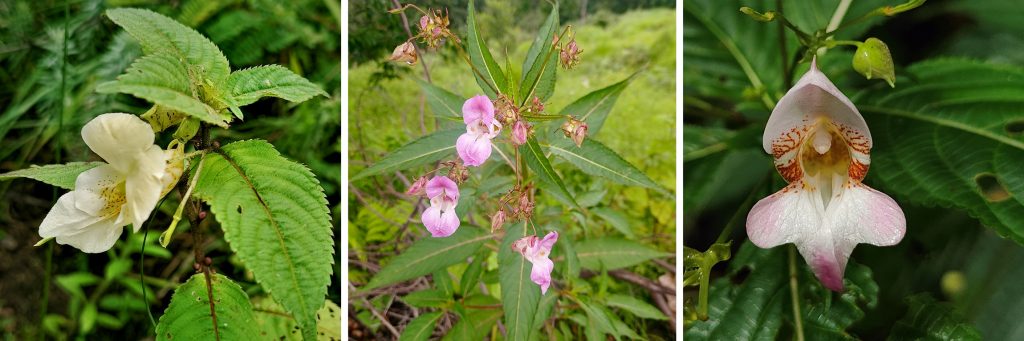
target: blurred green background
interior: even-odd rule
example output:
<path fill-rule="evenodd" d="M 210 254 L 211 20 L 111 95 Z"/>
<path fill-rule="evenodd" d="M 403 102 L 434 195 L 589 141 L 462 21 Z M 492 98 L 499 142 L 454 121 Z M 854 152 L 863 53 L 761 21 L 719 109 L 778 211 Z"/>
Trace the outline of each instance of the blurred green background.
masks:
<path fill-rule="evenodd" d="M 264 64 L 280 64 L 318 84 L 330 94 L 296 105 L 270 98 L 242 108 L 247 119 L 233 124 L 230 131 L 215 129 L 212 136 L 223 143 L 257 137 L 271 142 L 287 157 L 310 166 L 322 184 L 334 215 L 335 236 L 339 236 L 340 136 L 340 4 L 332 1 L 216 0 L 157 1 L 153 0 L 0 1 L 0 172 L 51 163 L 98 160 L 81 141 L 80 128 L 93 117 L 106 112 L 144 113 L 148 103 L 130 96 L 97 94 L 94 86 L 113 79 L 142 53 L 137 43 L 102 14 L 108 8 L 127 6 L 151 9 L 197 29 L 222 48 L 233 70 Z M 146 307 L 158 318 L 168 303 L 174 286 L 193 272 L 187 222 L 183 222 L 166 250 L 154 242 L 168 224 L 177 204 L 177 195 L 169 195 L 150 222 L 143 266 L 144 284 L 140 281 L 139 270 L 143 233 L 125 233 L 115 247 L 105 254 L 86 255 L 73 248 L 50 243 L 36 248 L 38 226 L 61 191 L 30 180 L 0 181 L 0 334 L 5 339 L 96 339 L 140 339 L 153 334 Z M 215 270 L 236 280 L 251 297 L 266 296 L 223 241 L 218 229 L 209 227 L 207 253 L 213 260 Z M 338 276 L 333 276 L 328 298 L 338 302 L 340 290 Z M 336 275 L 340 274 L 340 254 L 334 263 Z M 166 147 L 170 133 L 156 141 Z"/>

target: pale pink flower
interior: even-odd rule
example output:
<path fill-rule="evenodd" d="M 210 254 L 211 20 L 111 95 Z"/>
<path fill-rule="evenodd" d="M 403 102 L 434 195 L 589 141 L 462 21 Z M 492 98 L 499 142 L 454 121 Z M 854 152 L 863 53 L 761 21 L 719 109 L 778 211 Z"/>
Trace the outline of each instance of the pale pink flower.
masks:
<path fill-rule="evenodd" d="M 763 137 L 763 150 L 773 155 L 776 168 L 790 185 L 755 204 L 747 218 L 747 234 L 756 246 L 767 248 L 793 242 L 824 287 L 836 291 L 843 291 L 843 274 L 849 257 L 858 242 L 887 247 L 896 244 L 904 237 L 906 225 L 904 214 L 896 202 L 888 196 L 861 183 L 868 170 L 872 141 L 868 127 L 856 108 L 816 66 L 816 61 L 812 61 L 811 69 L 788 91 L 771 113 Z"/>
<path fill-rule="evenodd" d="M 553 262 L 548 258 L 552 248 L 558 238 L 558 233 L 553 231 L 549 233 L 542 239 L 534 235 L 525 237 L 514 242 L 512 248 L 523 255 L 532 265 L 531 276 L 531 280 L 540 286 L 543 294 L 548 290 L 551 280 L 551 273 L 553 269 Z"/>
<path fill-rule="evenodd" d="M 492 102 L 485 96 L 480 95 L 468 99 L 463 106 L 463 119 L 466 124 L 467 132 L 459 137 L 456 143 L 456 149 L 460 157 L 467 166 L 480 166 L 488 159 L 492 151 L 491 140 L 500 133 L 501 125 L 495 118 L 495 109 Z"/>
<path fill-rule="evenodd" d="M 513 126 L 511 135 L 512 143 L 517 146 L 519 146 L 527 143 L 527 141 L 531 127 L 526 121 L 521 120 L 516 122 Z"/>
<path fill-rule="evenodd" d="M 430 231 L 433 237 L 446 237 L 451 235 L 458 229 L 460 222 L 455 210 L 458 203 L 459 195 L 459 191 L 455 182 L 444 176 L 435 176 L 426 185 L 425 192 L 430 201 L 430 207 L 425 210 L 422 214 L 421 219 L 426 228 Z"/>

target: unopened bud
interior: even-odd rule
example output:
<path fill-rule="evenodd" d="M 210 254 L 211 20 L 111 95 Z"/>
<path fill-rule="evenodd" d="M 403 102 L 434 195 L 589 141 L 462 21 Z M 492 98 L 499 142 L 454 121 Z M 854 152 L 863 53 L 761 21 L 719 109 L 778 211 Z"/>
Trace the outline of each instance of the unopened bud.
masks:
<path fill-rule="evenodd" d="M 535 96 L 531 101 L 531 105 L 529 109 L 533 114 L 539 114 L 543 112 L 545 107 L 544 105 L 539 98 Z"/>
<path fill-rule="evenodd" d="M 414 65 L 418 60 L 418 55 L 416 51 L 415 47 L 412 42 L 408 42 L 408 41 L 396 47 L 392 54 L 389 58 L 389 60 L 397 62 L 404 62 L 408 65 Z"/>
<path fill-rule="evenodd" d="M 427 176 L 423 176 L 419 178 L 412 184 L 410 186 L 405 193 L 406 195 L 411 196 L 419 196 L 425 194 L 425 188 L 427 181 Z"/>
<path fill-rule="evenodd" d="M 853 68 L 868 79 L 881 78 L 894 88 L 895 78 L 894 66 L 890 52 L 886 44 L 882 41 L 873 37 L 859 44 L 852 61 Z"/>
<path fill-rule="evenodd" d="M 576 128 L 572 135 L 572 139 L 577 146 L 577 147 L 581 147 L 582 144 L 587 134 L 588 126 L 586 122 L 581 122 Z"/>
<path fill-rule="evenodd" d="M 517 208 L 518 213 L 521 217 L 525 219 L 529 219 L 532 215 L 535 206 L 528 193 L 529 192 L 523 192 L 519 200 L 519 204 Z"/>
<path fill-rule="evenodd" d="M 519 111 L 512 100 L 506 94 L 499 94 L 498 98 L 494 102 L 496 118 L 503 126 L 508 126 L 519 119 Z"/>
<path fill-rule="evenodd" d="M 457 163 L 452 165 L 451 169 L 449 170 L 448 177 L 454 181 L 458 184 L 461 184 L 468 179 L 469 175 L 468 168 L 464 165 L 460 163 Z"/>
<path fill-rule="evenodd" d="M 574 38 L 560 51 L 560 57 L 561 65 L 566 69 L 571 69 L 578 65 L 580 60 L 580 54 L 584 51 L 579 48 Z"/>
<path fill-rule="evenodd" d="M 512 142 L 515 146 L 519 146 L 527 143 L 527 139 L 528 139 L 531 132 L 532 128 L 526 121 L 520 120 L 514 124 L 511 132 L 511 136 Z"/>
<path fill-rule="evenodd" d="M 776 16 L 776 12 L 772 11 L 768 11 L 761 13 L 749 7 L 744 6 L 739 9 L 739 11 L 745 14 L 758 21 L 765 22 L 770 22 L 774 20 Z"/>
<path fill-rule="evenodd" d="M 491 233 L 501 228 L 504 223 L 506 219 L 506 214 L 504 209 L 500 209 L 492 215 L 491 220 Z"/>

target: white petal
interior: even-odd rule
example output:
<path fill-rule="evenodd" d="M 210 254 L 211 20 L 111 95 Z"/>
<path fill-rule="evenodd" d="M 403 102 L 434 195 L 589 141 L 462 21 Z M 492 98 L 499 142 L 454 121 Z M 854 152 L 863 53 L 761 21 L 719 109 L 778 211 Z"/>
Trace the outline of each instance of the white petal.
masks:
<path fill-rule="evenodd" d="M 119 207 L 121 198 L 119 190 L 116 188 L 121 181 L 124 181 L 124 176 L 118 171 L 111 166 L 106 164 L 91 169 L 79 174 L 76 180 L 75 191 L 71 192 L 75 195 L 75 204 L 78 209 L 97 216 L 102 215 L 101 211 L 105 211 L 110 208 L 107 203 L 116 202 Z"/>
<path fill-rule="evenodd" d="M 856 149 L 866 153 L 872 146 L 870 132 L 862 116 L 853 104 L 822 72 L 817 69 L 815 60 L 808 72 L 790 89 L 774 108 L 768 121 L 763 136 L 763 147 L 766 152 L 772 154 L 780 154 L 780 148 L 791 148 L 794 141 L 798 142 L 806 137 L 808 129 L 815 124 L 818 118 L 827 117 Z"/>
<path fill-rule="evenodd" d="M 122 173 L 128 173 L 132 167 L 137 155 L 146 151 L 153 145 L 155 136 L 150 125 L 137 116 L 123 113 L 109 113 L 98 116 L 84 126 L 82 130 L 82 137 L 86 144 L 97 154 Z"/>
<path fill-rule="evenodd" d="M 103 219 L 104 218 L 93 215 L 81 210 L 76 207 L 76 196 L 74 191 L 62 195 L 48 213 L 42 222 L 39 229 L 39 235 L 43 238 L 48 238 L 77 233 L 78 231 Z"/>
<path fill-rule="evenodd" d="M 126 218 L 131 220 L 134 230 L 137 232 L 157 204 L 164 188 L 163 177 L 166 164 L 166 154 L 158 148 L 152 145 L 150 149 L 145 152 L 140 158 L 135 172 L 129 174 L 126 179 L 125 192 L 126 201 L 122 209 L 125 213 Z"/>
<path fill-rule="evenodd" d="M 826 214 L 828 218 L 832 220 L 836 236 L 848 243 L 865 243 L 881 246 L 888 246 L 897 244 L 905 235 L 906 225 L 905 217 L 901 209 L 895 201 L 885 194 L 860 183 L 853 183 L 840 194 L 832 200 Z"/>
<path fill-rule="evenodd" d="M 804 189 L 803 183 L 798 181 L 767 197 L 762 199 L 754 205 L 748 215 L 746 224 L 748 237 L 756 245 L 762 248 L 768 248 L 780 245 L 799 241 L 802 234 L 814 232 L 821 225 L 823 209 L 819 205 L 820 197 L 814 192 Z"/>
<path fill-rule="evenodd" d="M 105 219 L 97 222 L 80 230 L 74 234 L 57 236 L 56 241 L 60 244 L 70 245 L 86 253 L 98 253 L 107 251 L 113 246 L 122 232 L 123 227 L 113 223 L 113 219 Z"/>

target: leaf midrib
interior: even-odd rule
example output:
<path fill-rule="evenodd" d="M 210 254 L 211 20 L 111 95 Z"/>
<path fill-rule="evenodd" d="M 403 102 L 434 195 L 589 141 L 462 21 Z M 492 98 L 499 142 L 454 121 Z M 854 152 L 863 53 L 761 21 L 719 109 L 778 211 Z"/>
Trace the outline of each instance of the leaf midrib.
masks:
<path fill-rule="evenodd" d="M 568 150 L 552 144 L 549 148 L 560 150 L 566 153 L 574 156 L 579 159 L 612 173 L 619 176 L 631 181 L 641 187 L 645 187 L 654 189 L 660 192 L 663 191 L 659 188 L 655 187 L 645 184 L 613 170 L 600 164 L 590 160 L 577 153 L 574 153 Z"/>
<path fill-rule="evenodd" d="M 866 105 L 860 106 L 863 111 L 875 112 L 886 115 L 902 117 L 913 119 L 924 122 L 927 122 L 969 133 L 1011 146 L 1020 150 L 1024 150 L 1024 141 L 1020 141 L 988 131 L 971 126 L 960 122 L 931 116 L 926 116 L 914 111 L 881 107 Z"/>

